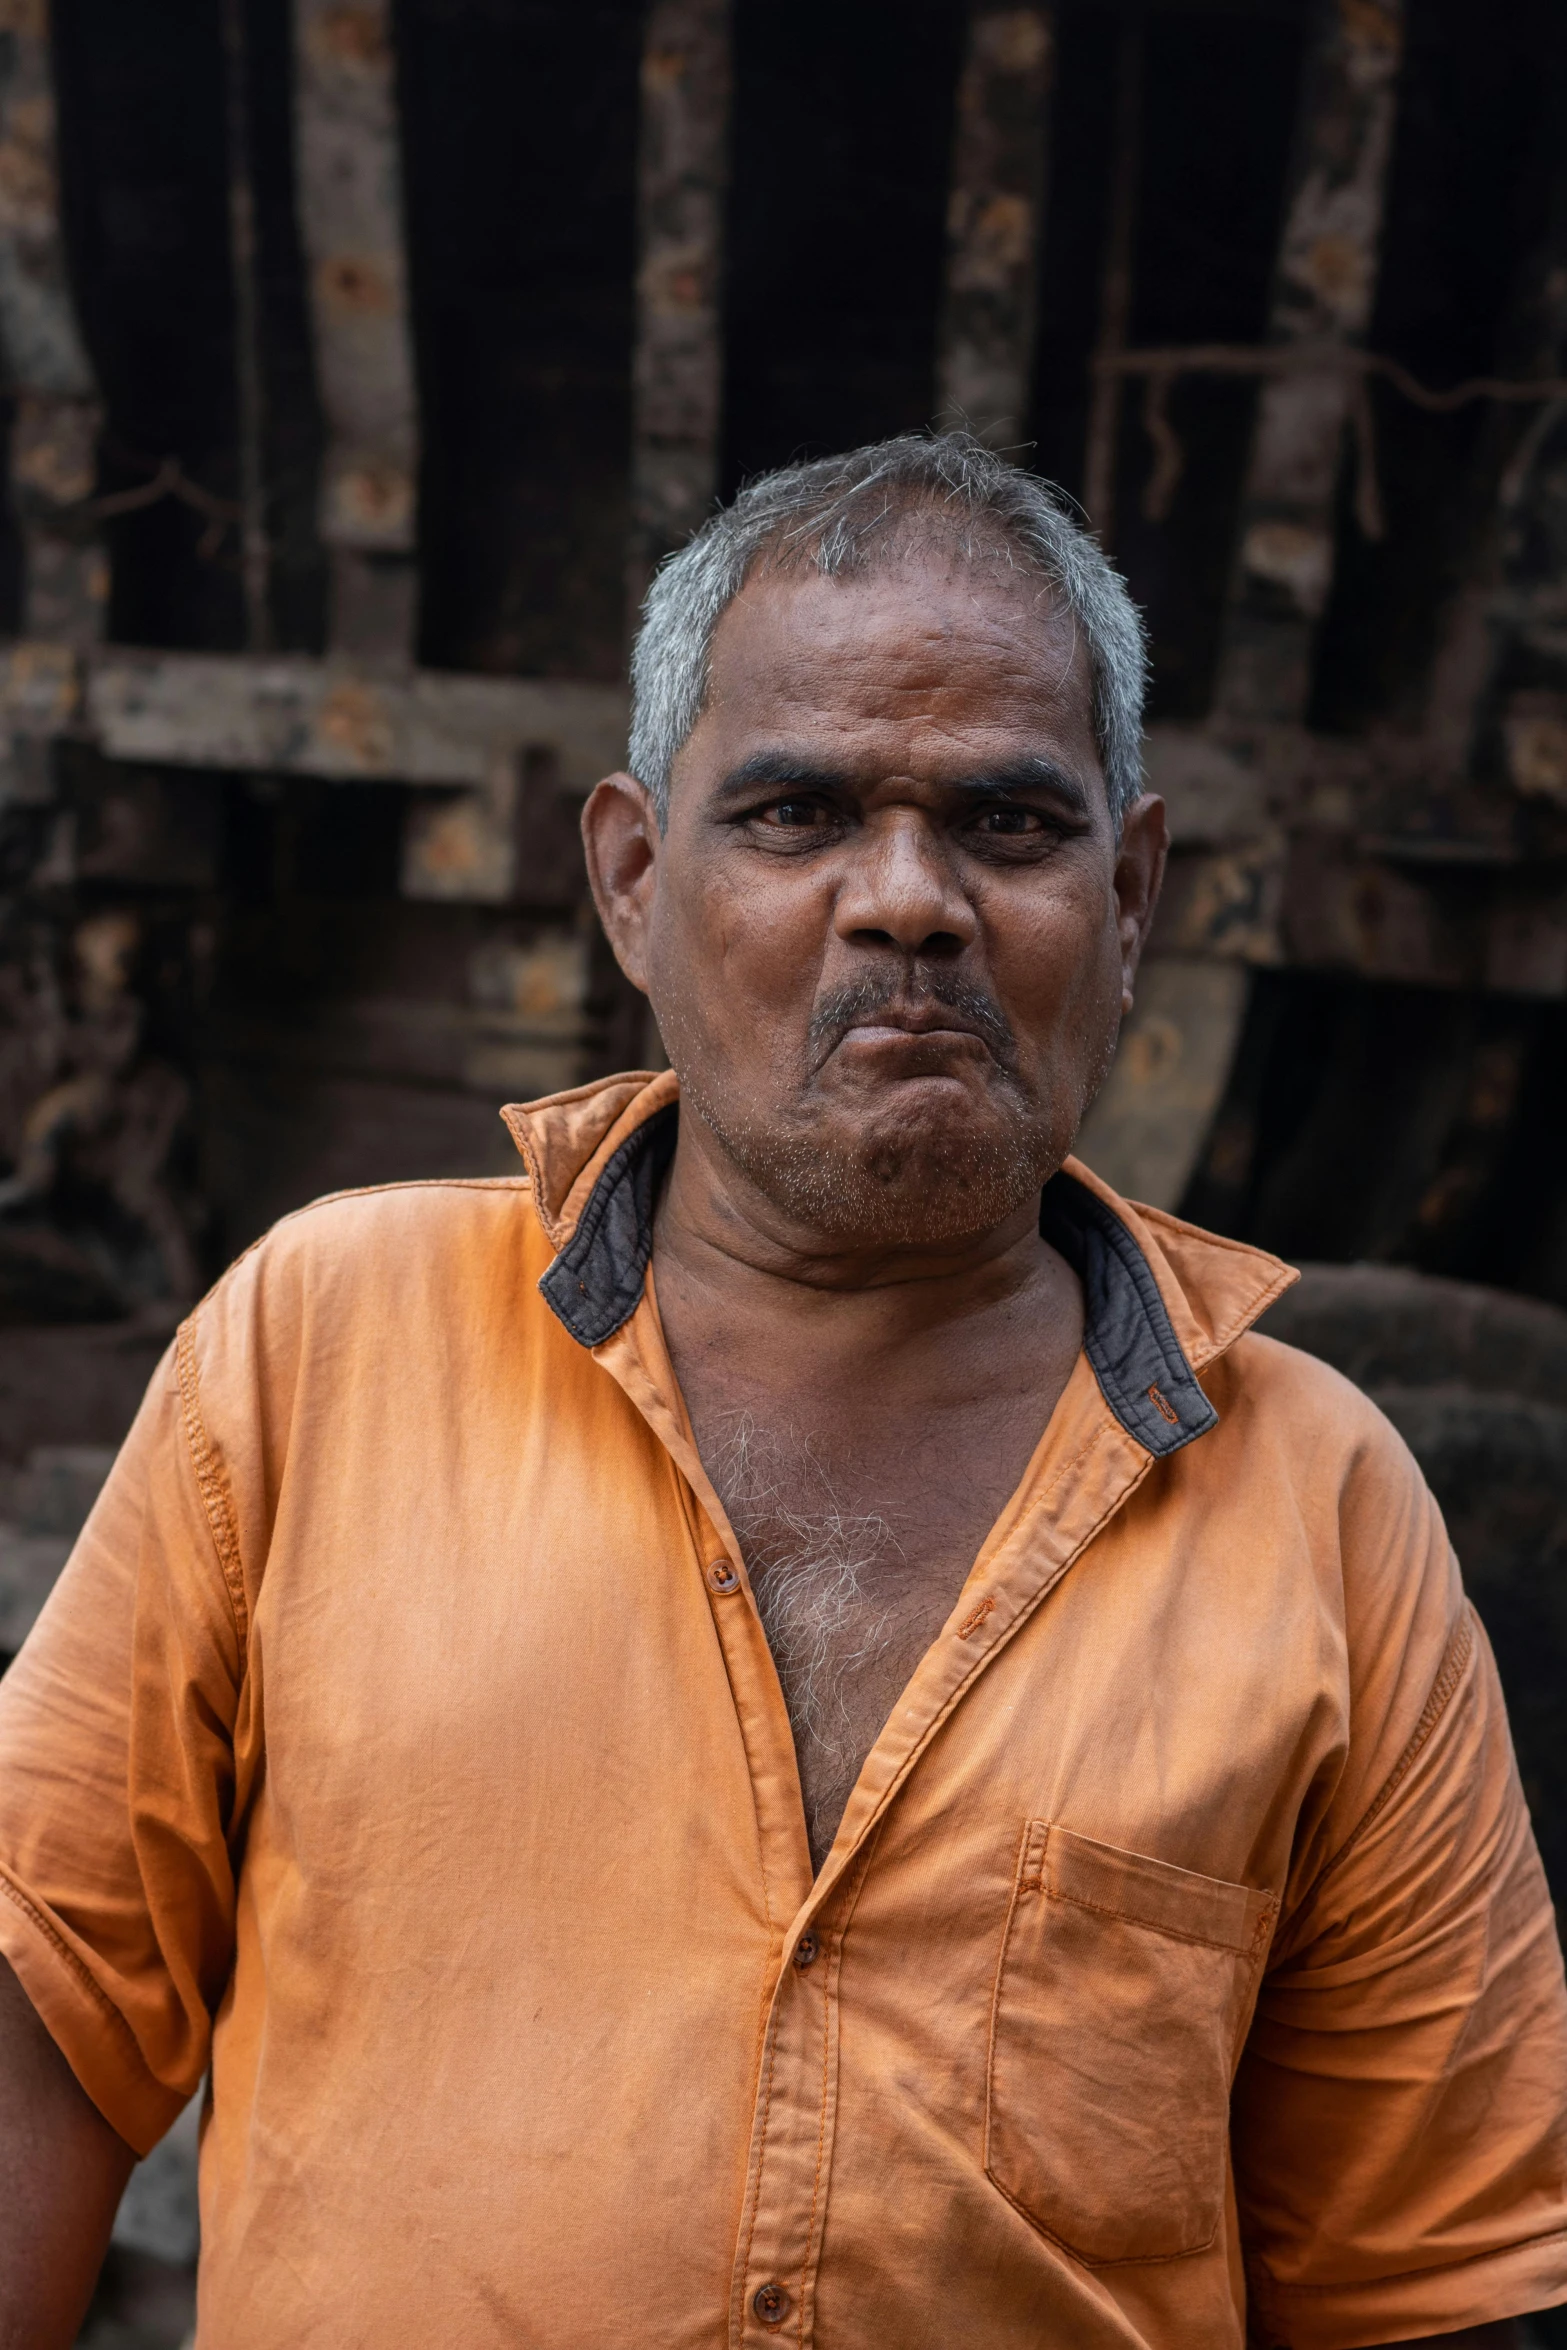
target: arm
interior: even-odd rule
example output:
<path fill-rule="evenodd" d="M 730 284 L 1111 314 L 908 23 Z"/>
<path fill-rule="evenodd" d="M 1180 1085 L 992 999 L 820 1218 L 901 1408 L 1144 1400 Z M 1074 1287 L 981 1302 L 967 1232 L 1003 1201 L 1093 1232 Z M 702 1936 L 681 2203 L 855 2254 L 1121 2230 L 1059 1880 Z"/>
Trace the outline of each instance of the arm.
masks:
<path fill-rule="evenodd" d="M 64 2350 L 73 2341 L 97 2277 L 118 2202 L 136 2157 L 91 2103 L 5 1962 L 0 1959 L 0 2350 Z"/>
<path fill-rule="evenodd" d="M 1301 1820 L 1292 1872 L 1237 2077 L 1232 2113 L 1237 2194 L 1248 2257 L 1248 2294 L 1262 2338 L 1314 2350 L 1350 2343 L 1501 2350 L 1521 2330 L 1500 2318 L 1555 2305 L 1567 2287 L 1567 2194 L 1559 2149 L 1567 2094 L 1567 1995 L 1552 1909 L 1512 1756 L 1500 1687 L 1483 1633 L 1465 1608 L 1442 1522 L 1412 1462 L 1374 1423 L 1365 1428 L 1338 1497 L 1350 1716 L 1348 1741 Z"/>
<path fill-rule="evenodd" d="M 233 1717 L 239 1674 L 236 1615 L 185 1433 L 173 1359 L 165 1358 L 119 1460 L 34 1629 L 0 1682 L 0 2326 L 0 2350 L 66 2350 L 94 2283 L 120 2194 L 137 2154 L 147 2153 L 179 2115 L 207 2068 L 211 2015 L 222 1999 L 232 1959 L 233 1874 L 227 1839 L 234 1799 Z"/>

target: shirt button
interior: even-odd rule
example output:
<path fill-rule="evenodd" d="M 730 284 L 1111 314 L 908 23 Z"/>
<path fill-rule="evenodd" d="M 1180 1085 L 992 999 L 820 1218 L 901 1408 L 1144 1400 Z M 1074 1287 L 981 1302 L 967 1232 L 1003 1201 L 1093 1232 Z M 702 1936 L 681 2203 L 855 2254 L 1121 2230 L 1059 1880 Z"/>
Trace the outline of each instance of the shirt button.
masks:
<path fill-rule="evenodd" d="M 764 2325 L 774 2329 L 786 2320 L 792 2306 L 792 2297 L 786 2289 L 776 2282 L 769 2281 L 757 2289 L 752 2302 L 754 2312 Z"/>
<path fill-rule="evenodd" d="M 730 1594 L 739 1588 L 740 1580 L 738 1572 L 730 1561 L 726 1558 L 713 1561 L 707 1568 L 706 1573 L 709 1585 L 717 1593 Z"/>
<path fill-rule="evenodd" d="M 813 1965 L 819 1954 L 820 1944 L 814 1931 L 807 1930 L 798 1940 L 794 1954 L 794 1964 L 797 1969 L 804 1971 Z"/>

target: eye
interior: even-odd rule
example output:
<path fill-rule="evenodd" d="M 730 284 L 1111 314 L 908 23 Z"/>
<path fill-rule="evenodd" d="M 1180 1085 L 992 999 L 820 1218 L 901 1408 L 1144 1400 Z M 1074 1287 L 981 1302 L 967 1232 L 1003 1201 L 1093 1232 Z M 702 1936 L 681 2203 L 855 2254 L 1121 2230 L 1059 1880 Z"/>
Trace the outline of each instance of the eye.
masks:
<path fill-rule="evenodd" d="M 797 830 L 820 828 L 831 821 L 831 813 L 818 801 L 804 797 L 780 799 L 755 812 L 754 820 L 772 829 Z"/>
<path fill-rule="evenodd" d="M 1001 804 L 985 810 L 973 819 L 971 828 L 987 837 L 1017 836 L 1037 833 L 1045 829 L 1043 819 L 1037 810 L 1013 804 Z"/>

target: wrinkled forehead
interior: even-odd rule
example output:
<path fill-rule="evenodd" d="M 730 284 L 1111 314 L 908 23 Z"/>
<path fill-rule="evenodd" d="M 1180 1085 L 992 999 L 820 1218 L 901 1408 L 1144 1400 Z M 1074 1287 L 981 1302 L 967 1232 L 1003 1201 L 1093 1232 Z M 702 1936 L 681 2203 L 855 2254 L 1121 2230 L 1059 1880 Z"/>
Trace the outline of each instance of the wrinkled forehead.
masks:
<path fill-rule="evenodd" d="M 701 753 L 754 733 L 816 736 L 825 731 L 962 740 L 1047 734 L 1092 771 L 1098 768 L 1089 662 L 1070 613 L 1048 580 L 995 544 L 963 549 L 939 541 L 905 545 L 869 564 L 828 574 L 798 559 L 759 561 L 717 625 L 711 649 L 707 697 L 688 749 Z"/>

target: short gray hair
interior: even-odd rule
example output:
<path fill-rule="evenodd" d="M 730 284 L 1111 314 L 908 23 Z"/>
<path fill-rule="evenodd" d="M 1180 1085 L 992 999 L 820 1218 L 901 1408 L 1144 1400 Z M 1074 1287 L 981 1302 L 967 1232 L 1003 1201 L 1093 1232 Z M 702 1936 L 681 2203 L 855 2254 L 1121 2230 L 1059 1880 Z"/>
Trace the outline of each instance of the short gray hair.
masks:
<path fill-rule="evenodd" d="M 719 621 L 759 559 L 834 577 L 892 559 L 909 544 L 909 526 L 923 517 L 965 555 L 999 551 L 1053 588 L 1088 649 L 1093 720 L 1115 828 L 1142 790 L 1141 727 L 1148 664 L 1146 630 L 1126 587 L 1092 536 L 1074 519 L 1064 494 L 964 433 L 901 436 L 833 457 L 794 464 L 756 478 L 661 564 L 648 590 L 631 662 L 630 767 L 653 795 L 661 825 L 667 822 L 671 767 L 702 712 L 708 691 L 711 644 Z"/>

